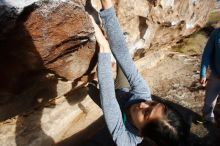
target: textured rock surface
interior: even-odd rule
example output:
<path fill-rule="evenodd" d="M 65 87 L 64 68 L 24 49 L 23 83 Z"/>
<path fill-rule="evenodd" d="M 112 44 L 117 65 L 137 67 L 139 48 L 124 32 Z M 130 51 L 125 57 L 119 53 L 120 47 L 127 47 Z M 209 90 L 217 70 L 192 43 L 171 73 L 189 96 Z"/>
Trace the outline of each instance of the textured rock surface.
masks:
<path fill-rule="evenodd" d="M 26 29 L 29 31 L 30 35 L 34 41 L 33 43 L 40 55 L 44 63 L 45 67 L 54 71 L 61 76 L 71 80 L 75 79 L 83 75 L 88 69 L 93 56 L 95 52 L 95 43 L 90 41 L 90 37 L 93 32 L 91 25 L 90 20 L 88 16 L 83 9 L 83 5 L 79 3 L 65 3 L 57 5 L 51 3 L 41 7 L 32 12 L 25 24 Z"/>
<path fill-rule="evenodd" d="M 169 46 L 178 41 L 184 37 L 191 34 L 200 28 L 204 26 L 207 21 L 209 12 L 213 8 L 214 4 L 214 0 L 207 1 L 205 0 L 191 0 L 187 1 L 183 0 L 175 1 L 177 0 L 141 0 L 137 1 L 133 0 L 121 0 L 117 2 L 117 13 L 120 21 L 124 29 L 124 31 L 129 33 L 128 41 L 131 51 L 140 48 L 151 48 L 158 49 L 166 47 L 164 46 Z"/>
<path fill-rule="evenodd" d="M 44 108 L 38 108 L 30 113 L 23 114 L 18 116 L 11 120 L 0 123 L 0 144 L 6 146 L 51 146 L 73 135 L 80 137 L 78 133 L 88 127 L 91 123 L 91 121 L 96 121 L 102 114 L 101 109 L 99 109 L 95 103 L 87 96 L 87 92 L 85 88 L 81 88 L 78 93 L 76 90 L 74 94 L 69 94 L 68 97 L 61 97 L 61 99 L 51 102 Z M 86 137 L 94 130 L 89 130 L 91 131 L 86 131 Z"/>
<path fill-rule="evenodd" d="M 28 85 L 24 82 L 29 75 L 33 76 L 33 72 L 38 72 L 45 69 L 48 69 L 62 77 L 69 80 L 75 80 L 91 70 L 95 64 L 95 42 L 91 41 L 90 38 L 93 32 L 93 29 L 91 25 L 90 20 L 84 9 L 83 5 L 81 1 L 77 1 L 73 2 L 59 2 L 38 3 L 24 9 L 22 13 L 17 16 L 13 14 L 13 18 L 17 18 L 15 23 L 14 19 L 11 23 L 15 26 L 11 26 L 6 36 L 4 31 L 4 38 L 0 41 L 1 59 L 2 64 L 0 66 L 2 68 L 0 72 L 1 75 L 0 80 L 1 82 L 0 89 L 11 93 L 16 93 L 20 91 L 23 84 Z M 9 15 L 4 15 L 5 19 Z"/>
<path fill-rule="evenodd" d="M 2 121 L 0 128 L 0 145 L 54 145 L 54 143 L 60 141 L 70 135 L 66 134 L 67 129 L 70 134 L 75 134 L 97 119 L 101 115 L 100 110 L 89 98 L 85 98 L 85 90 L 70 98 L 70 91 L 78 85 L 76 79 L 91 71 L 96 62 L 95 57 L 96 46 L 95 42 L 90 40 L 93 32 L 89 18 L 84 9 L 83 1 L 52 1 L 38 2 L 32 5 L 33 1 L 26 0 L 27 3 L 8 1 L 0 1 L 0 16 L 4 19 L 0 19 L 0 26 L 6 29 L 1 29 L 0 34 L 0 65 L 1 69 L 0 74 L 0 121 Z M 56 98 L 63 99 L 59 103 L 47 108 L 43 108 L 45 104 Z M 68 128 L 75 124 L 79 125 L 78 129 L 76 128 L 71 132 Z M 15 119 L 9 120 L 9 124 L 4 120 L 18 115 Z M 95 113 L 87 115 L 80 109 L 84 107 L 87 113 Z M 23 112 L 32 110 L 32 112 L 22 115 Z M 17 5 L 12 5 L 17 2 Z M 58 116 L 63 114 L 63 117 Z M 80 102 L 83 100 L 82 105 Z M 28 5 L 30 6 L 23 8 Z"/>
<path fill-rule="evenodd" d="M 91 39 L 93 31 L 89 18 L 85 10 L 85 4 L 87 10 L 92 11 L 91 7 L 87 7 L 90 1 L 80 0 L 49 0 L 42 2 L 39 0 L 22 0 L 18 1 L 10 0 L 0 0 L 0 27 L 5 28 L 0 30 L 0 97 L 0 122 L 0 141 L 0 145 L 37 145 L 53 145 L 70 136 L 76 137 L 80 136 L 81 131 L 101 116 L 101 111 L 87 96 L 84 87 L 78 92 L 74 89 L 77 85 L 78 79 L 91 70 L 95 64 L 96 44 Z M 157 58 L 164 58 L 165 53 L 159 49 L 166 48 L 186 36 L 203 27 L 214 2 L 214 0 L 191 0 L 187 1 L 183 0 L 176 1 L 172 0 L 115 0 L 115 8 L 124 32 L 127 32 L 126 35 L 130 51 L 132 53 L 141 48 L 148 49 L 152 49 L 150 55 L 137 61 L 139 68 L 147 68 L 151 67 L 157 63 Z M 100 6 L 99 0 L 92 0 L 92 4 L 98 10 Z M 13 119 L 2 121 L 11 117 L 15 117 Z M 140 54 L 144 56 L 145 50 Z"/>
<path fill-rule="evenodd" d="M 181 0 L 177 1 L 173 0 L 120 0 L 115 0 L 115 4 L 118 18 L 123 28 L 123 31 L 128 33 L 128 42 L 131 54 L 133 53 L 138 49 L 145 48 L 160 49 L 174 44 L 178 41 L 198 30 L 205 25 L 207 21 L 209 13 L 214 6 L 214 0 L 207 1 L 205 0 L 191 0 L 187 1 Z M 93 4 L 97 9 L 101 8 L 98 0 L 94 0 Z"/>

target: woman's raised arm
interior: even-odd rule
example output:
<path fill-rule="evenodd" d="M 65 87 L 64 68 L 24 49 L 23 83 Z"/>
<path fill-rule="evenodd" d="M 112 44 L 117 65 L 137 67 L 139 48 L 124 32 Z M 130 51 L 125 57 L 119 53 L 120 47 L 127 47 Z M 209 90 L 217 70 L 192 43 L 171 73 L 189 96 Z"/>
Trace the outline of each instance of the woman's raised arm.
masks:
<path fill-rule="evenodd" d="M 151 93 L 149 88 L 146 82 L 139 73 L 129 53 L 125 38 L 121 29 L 118 21 L 116 16 L 114 8 L 113 8 L 111 0 L 101 0 L 104 10 L 101 11 L 100 14 L 106 30 L 111 50 L 118 64 L 127 78 L 129 83 L 131 87 L 131 92 L 134 94 L 139 94 L 146 97 L 146 100 L 151 100 Z"/>

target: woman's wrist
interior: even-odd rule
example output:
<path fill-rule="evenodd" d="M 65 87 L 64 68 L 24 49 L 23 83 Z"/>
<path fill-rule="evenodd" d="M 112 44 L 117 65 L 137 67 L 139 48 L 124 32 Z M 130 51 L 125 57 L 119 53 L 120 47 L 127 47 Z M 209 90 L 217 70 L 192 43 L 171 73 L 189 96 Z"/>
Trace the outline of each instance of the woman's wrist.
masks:
<path fill-rule="evenodd" d="M 105 45 L 99 44 L 100 48 L 100 53 L 110 53 L 110 48 L 108 44 Z"/>
<path fill-rule="evenodd" d="M 112 7 L 113 5 L 112 0 L 101 0 L 103 10 L 104 9 L 108 9 Z"/>

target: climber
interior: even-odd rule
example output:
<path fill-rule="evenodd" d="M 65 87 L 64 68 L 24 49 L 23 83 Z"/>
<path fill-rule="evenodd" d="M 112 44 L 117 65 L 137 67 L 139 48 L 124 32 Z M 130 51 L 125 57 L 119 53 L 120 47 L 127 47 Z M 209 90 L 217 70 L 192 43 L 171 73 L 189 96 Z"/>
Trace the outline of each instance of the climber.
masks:
<path fill-rule="evenodd" d="M 215 105 L 216 105 L 217 99 L 220 93 L 220 55 L 219 57 L 220 51 L 220 28 L 214 30 L 211 35 L 205 47 L 202 58 L 201 64 L 200 79 L 200 84 L 201 82 L 202 86 L 206 86 L 206 82 L 207 84 L 205 99 L 203 111 L 203 116 L 205 121 L 212 124 L 216 123 L 214 116 L 214 113 L 213 113 Z M 209 65 L 210 65 L 211 70 L 211 74 L 208 82 L 207 83 L 206 76 L 206 71 Z"/>
<path fill-rule="evenodd" d="M 142 142 L 143 138 L 147 138 L 150 139 L 160 146 L 178 146 L 185 133 L 178 131 L 183 129 L 183 125 L 181 119 L 172 111 L 163 104 L 152 100 L 151 97 L 151 93 L 148 85 L 139 73 L 130 55 L 122 32 L 119 25 L 111 0 L 101 0 L 103 10 L 99 13 L 107 33 L 108 41 L 106 39 L 98 26 L 91 17 L 94 26 L 96 39 L 100 47 L 100 52 L 98 58 L 98 81 L 99 83 L 101 107 L 103 111 L 105 121 L 114 143 L 118 146 L 135 146 Z M 111 69 L 111 58 L 110 51 L 113 54 L 118 64 L 115 88 Z M 106 141 L 102 142 L 106 144 Z"/>

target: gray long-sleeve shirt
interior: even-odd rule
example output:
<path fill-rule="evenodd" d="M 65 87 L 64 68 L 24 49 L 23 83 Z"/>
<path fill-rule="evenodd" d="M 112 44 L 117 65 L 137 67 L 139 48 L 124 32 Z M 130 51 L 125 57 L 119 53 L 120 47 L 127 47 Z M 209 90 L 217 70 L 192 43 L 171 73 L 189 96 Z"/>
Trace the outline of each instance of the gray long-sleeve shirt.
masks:
<path fill-rule="evenodd" d="M 115 143 L 119 146 L 135 146 L 142 141 L 142 138 L 137 135 L 123 123 L 122 113 L 118 102 L 116 96 L 111 68 L 111 58 L 109 53 L 100 53 L 98 63 L 98 76 L 100 88 L 100 92 L 101 104 L 104 115 L 105 120 L 110 133 Z M 126 76 L 131 87 L 131 90 L 126 94 L 128 98 L 127 99 L 123 106 L 128 106 L 132 104 L 136 103 L 140 101 L 151 101 L 151 93 L 149 88 L 146 82 L 139 73 L 130 55 L 122 32 L 115 13 L 114 8 L 111 8 L 100 12 L 100 15 L 104 24 L 108 37 L 111 50 L 117 62 Z"/>

